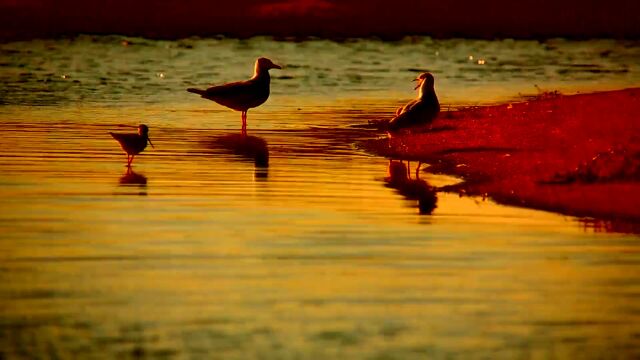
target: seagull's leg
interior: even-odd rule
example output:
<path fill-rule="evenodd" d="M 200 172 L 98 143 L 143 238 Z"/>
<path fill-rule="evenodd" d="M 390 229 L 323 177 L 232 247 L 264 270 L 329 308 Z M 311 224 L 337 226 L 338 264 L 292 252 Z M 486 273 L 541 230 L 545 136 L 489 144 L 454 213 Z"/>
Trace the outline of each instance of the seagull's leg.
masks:
<path fill-rule="evenodd" d="M 410 180 L 411 178 L 410 162 L 410 160 L 407 160 L 407 175 Z"/>
<path fill-rule="evenodd" d="M 242 127 L 244 130 L 244 134 L 247 135 L 247 113 L 245 110 L 244 114 L 244 118 L 242 120 Z"/>
<path fill-rule="evenodd" d="M 419 160 L 418 165 L 416 169 L 415 175 L 417 180 L 419 179 L 419 174 L 420 168 L 422 163 Z"/>
<path fill-rule="evenodd" d="M 130 167 L 133 161 L 134 157 L 134 155 L 131 155 L 130 162 L 129 160 L 128 166 Z"/>
<path fill-rule="evenodd" d="M 242 135 L 246 135 L 246 111 L 242 111 L 241 113 L 242 123 L 242 129 L 241 131 Z"/>

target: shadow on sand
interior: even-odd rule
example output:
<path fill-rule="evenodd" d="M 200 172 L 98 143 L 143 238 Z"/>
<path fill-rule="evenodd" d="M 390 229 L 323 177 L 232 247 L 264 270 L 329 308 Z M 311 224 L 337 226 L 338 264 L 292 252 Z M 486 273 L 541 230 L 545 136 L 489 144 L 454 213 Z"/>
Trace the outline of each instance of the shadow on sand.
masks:
<path fill-rule="evenodd" d="M 386 187 L 396 189 L 398 193 L 405 197 L 408 200 L 417 200 L 417 205 L 420 214 L 431 214 L 437 206 L 437 199 L 436 190 L 424 180 L 420 179 L 420 169 L 421 163 L 419 163 L 415 170 L 415 178 L 412 178 L 410 163 L 409 161 L 398 160 L 390 159 L 388 169 L 388 176 L 384 178 Z"/>

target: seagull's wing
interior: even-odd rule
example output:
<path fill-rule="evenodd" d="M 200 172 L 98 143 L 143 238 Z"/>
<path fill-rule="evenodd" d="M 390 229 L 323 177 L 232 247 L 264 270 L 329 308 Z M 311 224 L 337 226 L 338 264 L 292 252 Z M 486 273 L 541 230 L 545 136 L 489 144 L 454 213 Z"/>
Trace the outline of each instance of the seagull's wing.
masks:
<path fill-rule="evenodd" d="M 407 127 L 411 125 L 411 116 L 406 112 L 398 115 L 393 118 L 388 124 L 388 129 L 393 132 L 400 130 Z"/>
<path fill-rule="evenodd" d="M 432 121 L 438 115 L 439 111 L 439 105 L 436 101 L 435 103 L 426 101 L 418 101 L 411 106 L 404 114 L 410 116 L 415 124 L 428 123 Z"/>
<path fill-rule="evenodd" d="M 268 85 L 267 87 L 261 86 L 261 84 L 251 80 L 248 81 L 236 82 L 210 88 L 206 90 L 202 97 L 213 101 L 238 111 L 245 111 L 249 108 L 257 106 L 264 102 L 268 98 L 269 92 Z"/>
<path fill-rule="evenodd" d="M 410 110 L 417 105 L 420 101 L 418 98 L 417 100 L 413 100 L 408 103 L 402 107 L 398 114 L 398 115 L 404 113 L 408 111 L 412 111 Z"/>
<path fill-rule="evenodd" d="M 221 97 L 235 97 L 252 91 L 253 85 L 252 81 L 241 81 L 237 82 L 228 83 L 223 85 L 215 86 L 206 89 L 202 97 L 213 99 Z"/>

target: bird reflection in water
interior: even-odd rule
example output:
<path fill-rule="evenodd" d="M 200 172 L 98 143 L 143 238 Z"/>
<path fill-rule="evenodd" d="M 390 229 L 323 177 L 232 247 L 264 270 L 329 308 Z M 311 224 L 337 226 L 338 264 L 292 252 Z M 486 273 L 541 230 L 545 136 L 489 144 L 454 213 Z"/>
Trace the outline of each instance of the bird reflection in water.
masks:
<path fill-rule="evenodd" d="M 390 159 L 388 169 L 388 176 L 384 178 L 385 186 L 391 188 L 396 189 L 398 193 L 402 195 L 409 200 L 417 200 L 420 214 L 431 214 L 437 205 L 437 201 L 436 190 L 425 181 L 419 178 L 421 163 L 419 162 L 415 170 L 415 180 L 411 176 L 411 170 L 410 161 L 406 161 L 406 166 L 404 160 L 396 160 Z"/>
<path fill-rule="evenodd" d="M 256 179 L 265 179 L 268 177 L 269 155 L 268 144 L 263 138 L 256 136 L 248 135 L 244 134 L 229 134 L 216 138 L 212 146 L 221 147 L 248 160 L 253 161 L 255 166 L 255 173 L 254 175 Z"/>
<path fill-rule="evenodd" d="M 119 182 L 120 186 L 141 190 L 132 194 L 139 195 L 147 195 L 146 189 L 147 185 L 147 177 L 142 174 L 134 172 L 131 167 L 127 167 L 125 174 L 120 177 Z"/>

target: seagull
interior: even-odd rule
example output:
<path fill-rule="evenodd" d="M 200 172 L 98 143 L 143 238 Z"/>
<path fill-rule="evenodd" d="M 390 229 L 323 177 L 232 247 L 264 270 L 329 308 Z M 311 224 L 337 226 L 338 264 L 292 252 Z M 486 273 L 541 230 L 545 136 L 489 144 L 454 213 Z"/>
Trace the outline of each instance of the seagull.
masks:
<path fill-rule="evenodd" d="M 281 69 L 281 66 L 275 64 L 269 59 L 263 57 L 256 59 L 253 76 L 250 80 L 229 83 L 222 85 L 214 86 L 204 90 L 193 88 L 188 88 L 187 91 L 201 95 L 202 98 L 209 99 L 234 110 L 242 112 L 242 133 L 246 135 L 246 122 L 248 109 L 256 107 L 262 104 L 268 99 L 270 91 L 270 80 L 269 69 Z"/>
<path fill-rule="evenodd" d="M 153 147 L 154 147 L 151 141 L 148 136 L 149 129 L 146 125 L 142 124 L 138 126 L 138 134 L 130 133 L 116 133 L 110 132 L 111 136 L 117 141 L 118 141 L 121 147 L 127 154 L 127 167 L 130 167 L 135 155 L 141 153 L 146 147 L 148 142 Z"/>
<path fill-rule="evenodd" d="M 421 74 L 413 81 L 418 81 L 418 85 L 414 88 L 419 89 L 418 98 L 408 103 L 396 111 L 396 116 L 389 122 L 388 126 L 389 132 L 397 132 L 403 129 L 413 126 L 431 123 L 436 117 L 441 109 L 434 89 L 434 76 L 430 73 L 426 72 Z"/>

